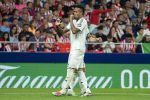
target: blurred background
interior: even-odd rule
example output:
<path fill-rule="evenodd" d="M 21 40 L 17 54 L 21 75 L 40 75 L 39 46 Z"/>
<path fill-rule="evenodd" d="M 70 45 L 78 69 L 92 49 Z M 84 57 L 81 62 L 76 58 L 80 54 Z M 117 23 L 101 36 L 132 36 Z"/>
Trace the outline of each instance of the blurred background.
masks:
<path fill-rule="evenodd" d="M 89 26 L 90 32 L 87 38 L 87 52 L 98 53 L 150 53 L 150 44 L 149 46 L 150 40 L 150 0 L 1 0 L 0 3 L 0 52 L 69 52 L 70 47 L 69 43 L 70 41 L 69 37 L 69 33 L 63 34 L 58 28 L 59 23 L 61 23 L 62 27 L 66 26 L 69 21 L 69 16 L 72 12 L 73 8 L 73 5 L 78 4 L 82 5 L 85 9 L 85 13 L 84 17 L 87 19 Z"/>

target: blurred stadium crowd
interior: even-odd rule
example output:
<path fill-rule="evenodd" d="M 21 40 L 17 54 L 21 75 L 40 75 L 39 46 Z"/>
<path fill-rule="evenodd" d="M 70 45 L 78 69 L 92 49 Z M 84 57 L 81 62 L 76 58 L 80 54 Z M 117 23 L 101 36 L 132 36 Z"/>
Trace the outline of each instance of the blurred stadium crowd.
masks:
<path fill-rule="evenodd" d="M 69 52 L 69 33 L 63 34 L 57 25 L 62 25 L 64 28 L 69 22 L 69 16 L 73 10 L 73 5 L 78 4 L 83 5 L 85 9 L 85 13 L 84 17 L 87 19 L 89 26 L 90 32 L 87 38 L 87 52 L 106 53 L 141 53 L 142 51 L 140 43 L 150 43 L 150 0 L 1 0 L 0 3 L 0 52 L 7 52 Z"/>

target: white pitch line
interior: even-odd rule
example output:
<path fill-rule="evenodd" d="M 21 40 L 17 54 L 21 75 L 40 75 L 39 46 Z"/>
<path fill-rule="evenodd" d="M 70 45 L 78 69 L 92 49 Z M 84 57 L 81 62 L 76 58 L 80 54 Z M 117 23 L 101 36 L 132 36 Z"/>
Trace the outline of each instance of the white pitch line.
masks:
<path fill-rule="evenodd" d="M 93 95 L 137 95 L 150 96 L 150 94 L 142 93 L 93 93 Z M 51 95 L 51 93 L 44 93 L 46 92 L 38 93 L 21 93 L 17 92 L 19 93 L 15 92 L 17 93 L 0 93 L 0 95 L 19 95 L 17 94 L 22 95 Z"/>

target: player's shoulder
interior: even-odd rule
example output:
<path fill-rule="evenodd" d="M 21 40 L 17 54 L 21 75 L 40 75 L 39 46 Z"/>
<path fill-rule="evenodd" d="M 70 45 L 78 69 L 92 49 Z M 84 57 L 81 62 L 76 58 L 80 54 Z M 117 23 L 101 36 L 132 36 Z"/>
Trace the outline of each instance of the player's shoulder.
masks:
<path fill-rule="evenodd" d="M 83 16 L 81 19 L 82 22 L 87 22 L 87 21 Z"/>
<path fill-rule="evenodd" d="M 79 23 L 83 24 L 87 23 L 87 20 L 83 17 L 81 18 Z"/>

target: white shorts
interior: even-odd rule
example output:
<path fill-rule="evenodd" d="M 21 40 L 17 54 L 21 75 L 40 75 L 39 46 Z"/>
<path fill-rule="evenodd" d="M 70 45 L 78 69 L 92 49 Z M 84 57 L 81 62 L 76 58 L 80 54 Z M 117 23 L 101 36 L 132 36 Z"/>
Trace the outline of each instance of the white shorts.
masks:
<path fill-rule="evenodd" d="M 68 68 L 73 68 L 77 69 L 81 68 L 85 68 L 84 57 L 84 52 L 80 50 L 74 50 L 70 52 L 68 60 Z"/>

